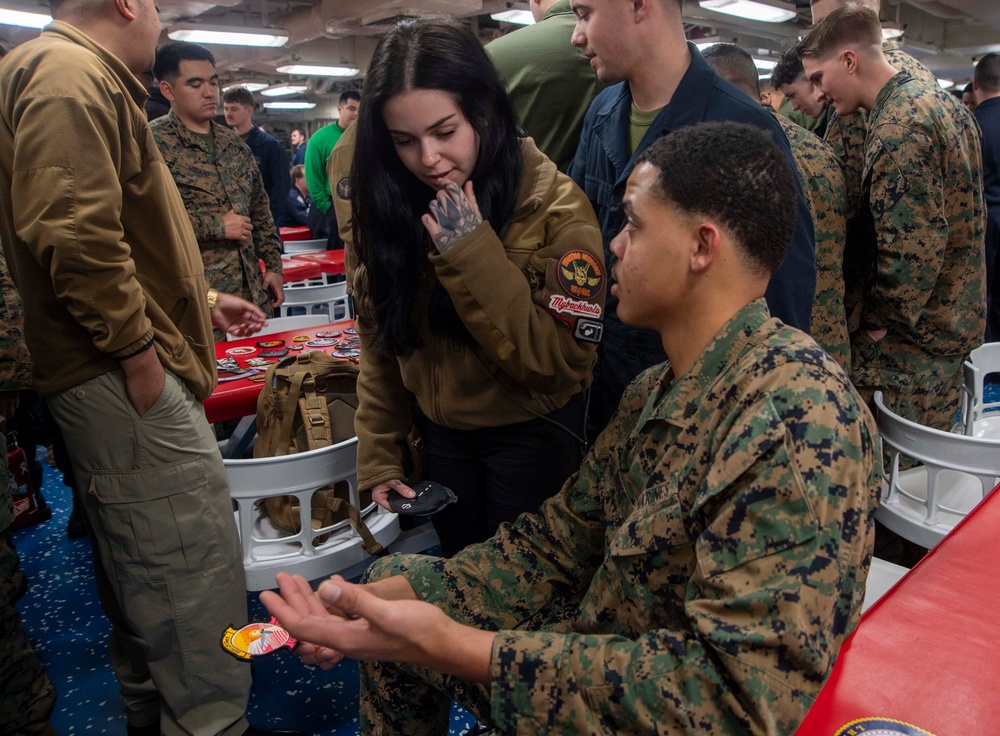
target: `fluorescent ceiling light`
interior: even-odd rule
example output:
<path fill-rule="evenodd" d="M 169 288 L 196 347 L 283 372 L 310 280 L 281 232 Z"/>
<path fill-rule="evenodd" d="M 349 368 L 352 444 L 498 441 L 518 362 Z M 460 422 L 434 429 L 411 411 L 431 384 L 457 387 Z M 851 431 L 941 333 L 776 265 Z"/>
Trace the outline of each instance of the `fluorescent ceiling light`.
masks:
<path fill-rule="evenodd" d="M 311 109 L 315 107 L 317 103 L 305 101 L 272 101 L 263 103 L 263 108 L 280 110 L 281 109 L 296 110 Z"/>
<path fill-rule="evenodd" d="M 941 88 L 946 89 L 950 88 L 954 86 L 954 81 L 949 79 L 939 78 L 938 77 L 937 82 Z"/>
<path fill-rule="evenodd" d="M 778 61 L 762 59 L 754 57 L 754 63 L 757 69 L 761 72 L 771 72 L 777 64 Z"/>
<path fill-rule="evenodd" d="M 251 92 L 255 92 L 263 90 L 270 86 L 269 83 L 259 82 L 238 82 L 229 85 L 223 88 L 223 92 L 242 87 Z"/>
<path fill-rule="evenodd" d="M 350 77 L 355 76 L 359 73 L 359 69 L 354 67 L 340 65 L 332 66 L 328 66 L 312 64 L 294 63 L 276 67 L 276 72 L 291 74 L 328 76 L 341 77 Z"/>
<path fill-rule="evenodd" d="M 308 85 L 289 84 L 284 85 L 277 85 L 261 90 L 261 94 L 265 96 L 281 96 L 300 93 L 304 92 L 308 89 Z"/>
<path fill-rule="evenodd" d="M 491 14 L 491 19 L 515 24 L 524 25 L 531 25 L 535 23 L 533 15 L 529 10 L 509 10 Z"/>
<path fill-rule="evenodd" d="M 895 22 L 886 22 L 882 27 L 882 35 L 886 40 L 898 38 L 902 36 L 904 32 Z"/>
<path fill-rule="evenodd" d="M 0 8 L 0 25 L 6 25 L 30 28 L 40 29 L 52 22 L 52 18 L 48 15 L 36 13 Z"/>
<path fill-rule="evenodd" d="M 168 36 L 171 40 L 203 44 L 216 44 L 267 47 L 281 47 L 288 43 L 289 37 L 286 31 L 275 29 L 247 28 L 224 26 L 216 26 L 188 23 L 179 23 L 169 31 Z"/>
<path fill-rule="evenodd" d="M 775 23 L 787 21 L 796 17 L 796 10 L 783 3 L 771 4 L 754 0 L 699 0 L 699 4 L 702 8 L 725 14 L 763 22 Z"/>

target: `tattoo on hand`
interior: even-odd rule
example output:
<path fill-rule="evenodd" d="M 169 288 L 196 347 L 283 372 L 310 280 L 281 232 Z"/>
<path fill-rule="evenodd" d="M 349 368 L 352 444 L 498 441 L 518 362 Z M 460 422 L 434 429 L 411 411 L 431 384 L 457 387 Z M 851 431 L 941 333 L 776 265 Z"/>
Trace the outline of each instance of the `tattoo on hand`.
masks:
<path fill-rule="evenodd" d="M 430 203 L 431 212 L 442 231 L 433 236 L 436 248 L 440 254 L 446 252 L 477 227 L 482 221 L 472 204 L 461 190 L 454 183 L 449 183 L 445 190 L 448 196 L 444 197 L 443 205 L 439 198 Z"/>

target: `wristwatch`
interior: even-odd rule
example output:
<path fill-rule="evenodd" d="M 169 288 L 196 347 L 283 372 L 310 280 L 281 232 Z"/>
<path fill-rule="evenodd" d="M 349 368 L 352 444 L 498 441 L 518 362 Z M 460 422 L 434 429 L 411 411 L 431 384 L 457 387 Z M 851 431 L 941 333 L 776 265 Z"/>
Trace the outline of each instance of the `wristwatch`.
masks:
<path fill-rule="evenodd" d="M 209 288 L 207 292 L 207 300 L 210 311 L 214 310 L 217 304 L 219 293 L 216 289 Z"/>

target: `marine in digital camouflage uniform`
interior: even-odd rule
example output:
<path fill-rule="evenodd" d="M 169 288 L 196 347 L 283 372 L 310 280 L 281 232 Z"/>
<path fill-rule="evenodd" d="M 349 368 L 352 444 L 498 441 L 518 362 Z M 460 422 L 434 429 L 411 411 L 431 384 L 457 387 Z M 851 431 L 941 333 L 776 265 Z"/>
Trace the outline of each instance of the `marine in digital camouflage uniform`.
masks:
<path fill-rule="evenodd" d="M 13 520 L 12 490 L 7 466 L 6 439 L 3 430 L 4 416 L 0 413 L 0 519 L 0 629 L 3 635 L 0 639 L 0 734 L 55 734 L 48 722 L 56 701 L 56 693 L 29 641 L 14 603 L 24 590 L 24 576 L 19 567 L 16 551 L 9 535 L 9 528 Z M 0 382 L 0 394 L 17 391 L 31 386 L 31 370 L 30 359 L 24 339 L 20 299 L 7 272 L 5 258 L 0 254 Z"/>
<path fill-rule="evenodd" d="M 795 185 L 791 167 L 767 134 L 745 125 L 714 123 L 684 128 L 651 144 L 629 178 L 624 201 L 629 223 L 613 244 L 621 316 L 637 326 L 662 320 L 664 348 L 681 369 L 678 376 L 668 362 L 648 369 L 629 386 L 615 416 L 573 477 L 535 514 L 524 514 L 485 543 L 472 545 L 448 560 L 409 554 L 382 558 L 369 569 L 371 626 L 383 632 L 407 610 L 434 626 L 436 613 L 401 599 L 393 617 L 375 614 L 393 608 L 392 585 L 402 585 L 461 624 L 454 636 L 477 641 L 474 680 L 442 675 L 438 671 L 462 671 L 431 639 L 421 641 L 432 655 L 402 660 L 449 663 L 431 670 L 417 665 L 362 661 L 362 734 L 447 734 L 449 706 L 454 698 L 500 734 L 792 734 L 812 703 L 860 614 L 873 541 L 873 520 L 881 478 L 875 422 L 841 368 L 811 338 L 769 316 L 763 293 L 791 233 L 793 212 L 783 207 Z M 349 598 L 366 588 L 324 582 L 318 596 L 341 612 L 317 616 L 314 597 L 282 580 L 281 596 L 263 593 L 264 604 L 308 647 L 349 647 L 363 634 Z M 693 332 L 681 337 L 669 327 L 681 321 Z M 494 632 L 487 658 L 482 650 L 483 632 Z M 407 632 L 389 634 L 406 650 Z M 670 286 L 662 276 L 685 269 Z M 324 660 L 320 649 L 299 655 Z M 769 218 L 744 217 L 748 211 L 764 212 Z M 735 229 L 751 233 L 744 246 Z M 732 220 L 716 214 L 735 208 Z"/>
<path fill-rule="evenodd" d="M 535 516 L 523 516 L 486 543 L 471 547 L 450 560 L 398 555 L 375 563 L 369 578 L 403 574 L 422 600 L 436 604 L 457 621 L 500 632 L 494 647 L 490 690 L 409 667 L 365 662 L 362 669 L 362 733 L 395 734 L 446 733 L 449 698 L 436 692 L 440 687 L 506 734 L 558 733 L 791 734 L 829 674 L 840 644 L 858 622 L 870 557 L 872 518 L 880 476 L 875 467 L 877 428 L 841 370 L 809 337 L 770 318 L 762 300 L 748 305 L 720 333 L 691 370 L 677 378 L 666 364 L 647 370 L 627 390 L 615 419 L 601 436 L 576 477 Z"/>
<path fill-rule="evenodd" d="M 856 99 L 866 106 L 868 124 L 858 219 L 851 231 L 847 292 L 858 299 L 849 315 L 852 343 L 852 380 L 867 401 L 881 388 L 889 409 L 920 424 L 946 430 L 954 425 L 961 397 L 962 363 L 967 353 L 981 343 L 985 321 L 985 206 L 982 194 L 981 149 L 977 124 L 965 108 L 932 79 L 899 70 L 899 56 L 868 45 L 881 34 L 877 16 L 871 9 L 848 6 L 831 12 L 798 46 L 809 78 L 822 84 L 824 94 L 831 90 L 839 111 Z M 857 69 L 845 72 L 839 54 L 853 46 L 857 50 Z"/>
<path fill-rule="evenodd" d="M 860 329 L 852 334 L 853 380 L 866 398 L 877 389 L 884 390 L 888 409 L 932 428 L 951 429 L 961 400 L 962 365 L 967 353 L 981 343 L 985 327 L 985 207 L 982 196 L 981 150 L 977 127 L 967 112 L 936 84 L 932 86 L 901 71 L 880 93 L 870 117 L 862 191 L 862 206 L 869 214 L 875 237 L 874 279 L 867 282 L 860 310 Z M 872 343 L 865 330 L 888 329 L 888 335 L 878 343 Z"/>
<path fill-rule="evenodd" d="M 264 288 L 259 260 L 263 260 L 268 272 L 282 273 L 281 243 L 270 213 L 268 199 L 257 164 L 252 154 L 235 133 L 218 123 L 211 122 L 215 150 L 213 154 L 199 136 L 192 132 L 172 112 L 150 123 L 153 135 L 178 188 L 195 231 L 205 268 L 205 278 L 209 285 L 221 292 L 241 296 L 270 314 L 271 300 Z M 252 237 L 243 241 L 227 240 L 222 215 L 230 210 L 250 218 L 253 226 Z"/>
<path fill-rule="evenodd" d="M 849 373 L 851 364 L 850 346 L 845 307 L 845 291 L 843 267 L 846 232 L 846 193 L 843 169 L 832 148 L 814 134 L 780 115 L 775 115 L 789 141 L 800 182 L 812 215 L 816 242 L 816 293 L 813 305 L 811 336 Z"/>

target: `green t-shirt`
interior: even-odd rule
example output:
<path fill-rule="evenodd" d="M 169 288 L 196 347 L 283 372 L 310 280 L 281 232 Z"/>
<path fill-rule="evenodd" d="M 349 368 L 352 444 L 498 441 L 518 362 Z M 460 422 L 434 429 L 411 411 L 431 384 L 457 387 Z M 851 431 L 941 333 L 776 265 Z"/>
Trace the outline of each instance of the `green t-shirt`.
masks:
<path fill-rule="evenodd" d="M 649 111 L 640 111 L 633 102 L 631 105 L 630 118 L 630 153 L 634 153 L 638 147 L 642 139 L 653 122 L 662 109 L 662 107 Z"/>
<path fill-rule="evenodd" d="M 311 136 L 306 149 L 305 160 L 305 173 L 307 186 L 315 206 L 326 215 L 332 206 L 331 192 L 327 169 L 327 163 L 331 152 L 344 131 L 340 128 L 339 123 L 335 122 L 320 129 Z"/>
<path fill-rule="evenodd" d="M 214 134 L 210 126 L 208 133 L 199 133 L 192 131 L 204 144 L 209 152 L 209 153 L 214 155 L 215 151 L 215 147 Z"/>

